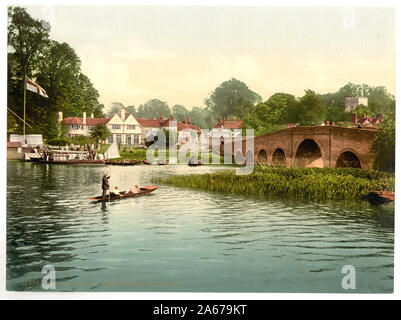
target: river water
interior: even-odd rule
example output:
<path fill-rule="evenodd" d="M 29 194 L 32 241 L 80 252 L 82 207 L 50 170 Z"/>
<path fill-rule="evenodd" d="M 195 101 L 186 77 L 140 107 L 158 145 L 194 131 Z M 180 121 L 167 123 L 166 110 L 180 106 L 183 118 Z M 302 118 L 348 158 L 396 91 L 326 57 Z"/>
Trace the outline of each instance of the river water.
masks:
<path fill-rule="evenodd" d="M 135 166 L 131 167 L 103 166 L 48 165 L 9 161 L 8 165 L 7 196 L 7 290 L 42 291 L 42 266 L 53 265 L 56 271 L 56 291 L 69 291 L 238 292 L 393 292 L 394 216 L 391 208 L 362 205 L 357 209 L 351 206 L 256 199 L 209 193 L 201 191 L 162 186 L 150 195 L 103 204 L 91 204 L 88 197 L 101 194 L 100 183 L 103 173 L 111 173 L 111 187 L 118 185 L 121 191 L 133 185 L 152 185 L 152 179 L 171 174 L 209 172 L 222 168 L 210 166 L 193 167 L 183 166 Z M 341 284 L 344 275 L 341 271 L 344 265 L 352 265 L 356 272 L 356 289 L 344 291 Z"/>

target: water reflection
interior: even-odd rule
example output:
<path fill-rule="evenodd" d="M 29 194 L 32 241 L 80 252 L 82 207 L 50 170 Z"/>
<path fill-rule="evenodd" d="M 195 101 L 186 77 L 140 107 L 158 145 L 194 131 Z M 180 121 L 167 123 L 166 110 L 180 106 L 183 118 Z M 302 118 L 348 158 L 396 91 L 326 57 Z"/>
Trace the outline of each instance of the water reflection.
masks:
<path fill-rule="evenodd" d="M 351 263 L 358 269 L 359 292 L 388 292 L 392 290 L 393 265 L 394 216 L 392 209 L 361 204 L 354 207 L 341 204 L 323 204 L 244 198 L 163 186 L 150 195 L 117 202 L 92 204 L 88 197 L 101 194 L 100 180 L 104 172 L 111 175 L 111 186 L 118 185 L 121 191 L 133 185 L 150 185 L 153 178 L 176 173 L 206 172 L 220 168 L 207 166 L 192 168 L 185 166 L 87 167 L 8 162 L 7 208 L 7 289 L 12 290 L 41 290 L 41 268 L 46 264 L 53 264 L 57 271 L 58 291 L 191 291 L 300 292 L 339 292 L 340 266 Z M 137 283 L 168 283 L 177 285 L 153 286 L 142 286 Z M 108 286 L 98 284 L 111 282 L 116 285 Z"/>

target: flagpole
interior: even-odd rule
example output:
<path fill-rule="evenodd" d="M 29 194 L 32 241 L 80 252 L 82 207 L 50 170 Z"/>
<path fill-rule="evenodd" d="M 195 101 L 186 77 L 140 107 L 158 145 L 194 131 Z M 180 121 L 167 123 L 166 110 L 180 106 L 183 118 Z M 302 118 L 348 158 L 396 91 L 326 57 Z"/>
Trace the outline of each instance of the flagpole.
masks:
<path fill-rule="evenodd" d="M 24 110 L 23 127 L 23 144 L 25 144 L 25 125 L 26 109 L 26 74 L 24 74 Z"/>

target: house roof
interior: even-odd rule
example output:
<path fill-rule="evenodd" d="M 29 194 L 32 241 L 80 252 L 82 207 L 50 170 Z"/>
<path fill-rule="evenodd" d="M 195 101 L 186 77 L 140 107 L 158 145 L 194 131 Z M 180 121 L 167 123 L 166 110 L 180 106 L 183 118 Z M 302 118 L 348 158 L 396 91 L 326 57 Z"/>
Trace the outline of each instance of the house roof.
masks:
<path fill-rule="evenodd" d="M 22 147 L 22 143 L 20 142 L 7 142 L 7 148 L 17 148 Z"/>
<path fill-rule="evenodd" d="M 218 128 L 222 127 L 226 129 L 241 129 L 242 125 L 243 125 L 243 121 L 241 120 L 220 120 L 214 127 L 214 128 Z"/>
<path fill-rule="evenodd" d="M 95 126 L 101 124 L 107 124 L 110 119 L 111 118 L 87 118 L 86 121 L 86 125 L 91 126 Z M 72 117 L 68 117 L 61 121 L 65 124 L 70 125 L 74 124 L 79 125 L 83 125 L 83 118 Z"/>
<path fill-rule="evenodd" d="M 142 126 L 144 127 L 159 128 L 165 128 L 170 126 L 170 121 L 174 121 L 174 120 L 173 116 L 168 119 L 164 119 L 160 117 L 158 118 L 160 119 L 137 118 L 138 123 Z M 185 123 L 181 121 L 177 121 L 177 131 L 181 131 L 187 129 L 192 130 L 201 131 L 200 127 L 189 123 Z"/>

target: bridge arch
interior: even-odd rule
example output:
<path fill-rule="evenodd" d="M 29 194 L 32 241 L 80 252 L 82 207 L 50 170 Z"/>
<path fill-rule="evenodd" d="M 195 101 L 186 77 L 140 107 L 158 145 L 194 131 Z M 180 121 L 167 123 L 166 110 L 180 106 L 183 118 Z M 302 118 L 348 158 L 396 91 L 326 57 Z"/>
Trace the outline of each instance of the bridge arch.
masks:
<path fill-rule="evenodd" d="M 337 158 L 335 166 L 337 168 L 348 167 L 357 168 L 361 168 L 361 165 L 360 158 L 355 150 L 349 148 L 347 149 L 342 150 Z"/>
<path fill-rule="evenodd" d="M 317 143 L 312 139 L 305 139 L 297 146 L 296 153 L 294 161 L 294 167 L 322 167 L 324 166 L 322 153 L 321 149 Z"/>
<path fill-rule="evenodd" d="M 285 166 L 287 165 L 286 158 L 284 151 L 280 148 L 277 148 L 274 152 L 272 156 L 272 165 L 275 166 Z"/>
<path fill-rule="evenodd" d="M 263 149 L 259 151 L 257 155 L 257 160 L 260 165 L 268 165 L 268 161 L 267 152 Z"/>

